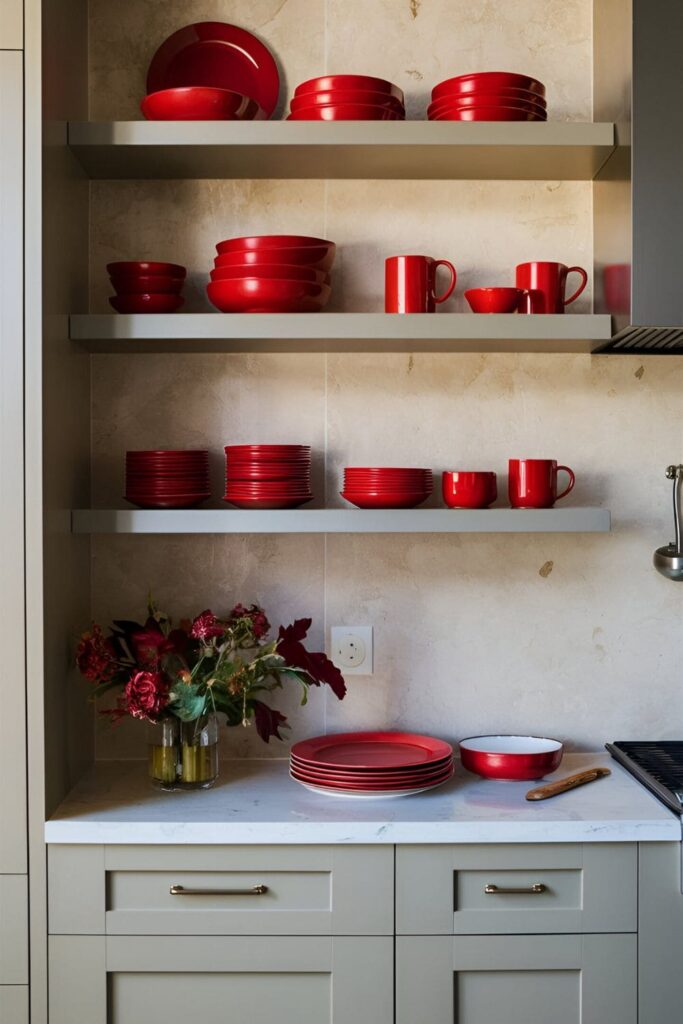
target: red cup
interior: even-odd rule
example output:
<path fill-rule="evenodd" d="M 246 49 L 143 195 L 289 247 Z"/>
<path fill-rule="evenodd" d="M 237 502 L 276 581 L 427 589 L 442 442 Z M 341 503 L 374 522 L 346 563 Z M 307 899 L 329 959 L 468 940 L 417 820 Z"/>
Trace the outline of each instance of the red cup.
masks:
<path fill-rule="evenodd" d="M 505 287 L 488 287 L 471 289 L 465 291 L 465 297 L 474 313 L 491 314 L 497 314 L 521 312 L 526 312 L 527 298 L 528 294 L 524 289 Z"/>
<path fill-rule="evenodd" d="M 531 312 L 537 313 L 560 314 L 564 312 L 564 307 L 577 299 L 586 287 L 588 279 L 587 272 L 579 266 L 567 267 L 561 263 L 544 261 L 535 261 L 521 264 L 516 267 L 516 286 L 530 292 Z M 567 275 L 573 272 L 578 273 L 582 279 L 580 285 L 569 298 L 565 298 Z"/>
<path fill-rule="evenodd" d="M 552 508 L 556 501 L 566 496 L 573 489 L 575 482 L 575 474 L 569 467 L 558 464 L 555 460 L 543 459 L 509 459 L 508 491 L 511 508 Z M 557 494 L 558 474 L 561 470 L 569 475 L 569 484 L 561 493 Z"/>
<path fill-rule="evenodd" d="M 481 471 L 447 471 L 442 474 L 442 491 L 445 504 L 450 508 L 465 508 L 478 509 L 485 508 L 492 504 L 497 498 L 497 480 L 495 472 Z"/>
<path fill-rule="evenodd" d="M 604 301 L 607 312 L 617 315 L 629 314 L 631 305 L 631 265 L 627 263 L 606 265 L 603 269 L 603 281 Z"/>
<path fill-rule="evenodd" d="M 457 274 L 455 268 L 449 261 L 421 255 L 402 255 L 387 258 L 385 264 L 385 312 L 390 313 L 418 313 L 435 312 L 435 305 L 446 301 L 455 289 Z M 451 279 L 447 289 L 440 295 L 436 295 L 436 271 L 439 266 L 445 266 L 450 271 Z"/>

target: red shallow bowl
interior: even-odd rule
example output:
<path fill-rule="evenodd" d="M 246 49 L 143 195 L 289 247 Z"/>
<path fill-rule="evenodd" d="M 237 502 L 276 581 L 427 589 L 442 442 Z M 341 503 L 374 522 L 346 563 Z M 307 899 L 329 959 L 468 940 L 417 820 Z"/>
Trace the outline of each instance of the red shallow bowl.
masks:
<path fill-rule="evenodd" d="M 473 312 L 483 314 L 495 314 L 514 313 L 520 310 L 522 302 L 526 294 L 524 290 L 510 287 L 488 287 L 465 290 L 464 295 Z"/>
<path fill-rule="evenodd" d="M 147 95 L 141 102 L 141 111 L 147 120 L 261 120 L 266 118 L 266 114 L 256 101 L 240 93 L 224 89 L 205 86 L 188 86 L 161 90 Z"/>
<path fill-rule="evenodd" d="M 430 104 L 432 106 L 448 103 L 466 104 L 477 98 L 491 97 L 497 102 L 503 99 L 525 102 L 532 102 L 545 108 L 548 104 L 545 96 L 523 88 L 505 87 L 495 88 L 484 86 L 473 91 L 448 93 L 432 100 Z"/>
<path fill-rule="evenodd" d="M 225 496 L 222 500 L 241 509 L 270 510 L 275 510 L 294 509 L 302 506 L 312 500 L 312 496 L 303 500 L 299 499 L 268 499 L 246 498 L 232 498 Z"/>
<path fill-rule="evenodd" d="M 405 113 L 403 103 L 391 94 L 377 91 L 363 90 L 339 89 L 338 90 L 324 91 L 293 96 L 290 105 L 291 112 L 296 113 L 301 109 L 319 105 L 356 104 L 368 104 L 378 106 L 385 106 L 395 110 L 400 113 Z"/>
<path fill-rule="evenodd" d="M 467 770 L 484 777 L 506 781 L 530 781 L 539 779 L 557 770 L 563 757 L 563 746 L 560 741 L 549 738 L 529 736 L 500 735 L 472 737 L 461 740 L 459 745 L 462 763 Z"/>
<path fill-rule="evenodd" d="M 123 314 L 141 314 L 145 313 L 158 314 L 166 314 L 174 312 L 184 304 L 184 297 L 173 294 L 161 294 L 141 293 L 139 294 L 118 295 L 109 298 L 109 302 L 116 311 Z"/>
<path fill-rule="evenodd" d="M 211 495 L 196 497 L 193 496 L 187 497 L 170 498 L 162 500 L 141 498 L 130 496 L 125 496 L 125 500 L 139 508 L 146 509 L 178 509 L 193 508 L 204 503 Z"/>
<path fill-rule="evenodd" d="M 310 106 L 289 114 L 287 120 L 325 121 L 348 120 L 405 120 L 404 112 L 395 110 L 388 107 L 366 104 L 336 104 L 330 105 Z"/>
<path fill-rule="evenodd" d="M 212 304 L 222 312 L 293 312 L 320 311 L 329 300 L 331 289 L 329 285 L 321 285 L 298 281 L 284 280 L 271 280 L 255 278 L 244 278 L 237 280 L 212 281 L 207 287 L 207 294 Z"/>
<path fill-rule="evenodd" d="M 439 101 L 430 105 L 427 112 L 429 118 L 454 110 L 468 109 L 474 107 L 509 107 L 515 109 L 523 109 L 537 114 L 542 117 L 547 117 L 547 105 L 531 101 L 507 97 L 499 97 L 492 94 L 474 94 L 470 96 Z"/>
<path fill-rule="evenodd" d="M 245 250 L 223 253 L 215 258 L 214 263 L 216 268 L 240 266 L 247 265 L 255 269 L 261 265 L 271 265 L 275 264 L 283 266 L 294 265 L 329 271 L 334 263 L 336 251 L 334 247 L 330 248 L 326 245 L 295 248 L 278 248 L 258 250 Z"/>
<path fill-rule="evenodd" d="M 423 492 L 389 492 L 380 494 L 364 492 L 340 492 L 341 496 L 350 503 L 358 507 L 367 509 L 414 508 L 421 504 L 429 497 L 429 493 Z"/>
<path fill-rule="evenodd" d="M 276 469 L 261 470 L 248 467 L 230 467 L 226 478 L 229 484 L 244 481 L 271 481 L 286 480 L 309 483 L 310 472 L 308 468 L 302 470 Z"/>
<path fill-rule="evenodd" d="M 519 108 L 496 106 L 498 107 L 485 107 L 453 108 L 429 119 L 439 121 L 487 121 L 491 122 L 502 121 L 544 121 L 548 119 L 532 111 Z"/>
<path fill-rule="evenodd" d="M 332 92 L 339 90 L 358 90 L 378 92 L 391 95 L 404 104 L 404 94 L 400 88 L 387 80 L 371 76 L 343 74 L 317 77 L 306 81 L 297 86 L 294 93 L 295 98 L 309 93 Z"/>
<path fill-rule="evenodd" d="M 171 263 L 158 261 L 118 261 L 106 264 L 106 269 L 110 276 L 127 275 L 135 277 L 142 275 L 154 276 L 161 275 L 186 278 L 187 271 L 185 267 Z"/>
<path fill-rule="evenodd" d="M 185 282 L 184 277 L 174 277 L 166 275 L 118 275 L 110 275 L 110 280 L 117 294 L 137 294 L 141 293 L 154 294 L 179 294 Z"/>
<path fill-rule="evenodd" d="M 531 77 L 515 73 L 503 72 L 479 72 L 453 77 L 440 82 L 432 90 L 432 99 L 435 100 L 443 96 L 458 93 L 467 93 L 481 91 L 494 91 L 501 88 L 508 88 L 523 89 L 545 97 L 546 90 L 543 83 Z"/>
<path fill-rule="evenodd" d="M 267 279 L 277 279 L 306 281 L 317 284 L 330 284 L 330 275 L 326 272 L 312 267 L 282 265 L 274 264 L 243 265 L 219 267 L 210 272 L 211 281 L 257 277 Z"/>
<path fill-rule="evenodd" d="M 295 249 L 300 249 L 304 247 L 317 247 L 336 248 L 335 243 L 327 240 L 310 236 L 290 235 L 277 235 L 245 236 L 222 240 L 216 244 L 217 253 L 221 254 L 244 250 Z"/>

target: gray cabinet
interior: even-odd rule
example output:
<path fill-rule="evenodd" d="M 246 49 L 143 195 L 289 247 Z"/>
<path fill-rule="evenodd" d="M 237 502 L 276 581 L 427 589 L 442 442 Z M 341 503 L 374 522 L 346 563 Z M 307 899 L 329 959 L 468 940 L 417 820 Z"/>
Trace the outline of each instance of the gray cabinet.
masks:
<path fill-rule="evenodd" d="M 0 0 L 0 50 L 18 50 L 23 48 L 23 0 Z"/>
<path fill-rule="evenodd" d="M 29 1024 L 29 990 L 27 985 L 0 985 L 0 1023 L 5 1024 Z"/>
<path fill-rule="evenodd" d="M 636 981 L 637 947 L 635 935 L 529 936 L 427 936 L 398 938 L 396 952 L 396 1024 L 492 1024 L 497 1020 L 509 1024 L 637 1024 L 637 988 Z"/>
<path fill-rule="evenodd" d="M 28 899 L 26 875 L 2 875 L 0 879 L 0 985 L 23 985 L 28 983 Z"/>

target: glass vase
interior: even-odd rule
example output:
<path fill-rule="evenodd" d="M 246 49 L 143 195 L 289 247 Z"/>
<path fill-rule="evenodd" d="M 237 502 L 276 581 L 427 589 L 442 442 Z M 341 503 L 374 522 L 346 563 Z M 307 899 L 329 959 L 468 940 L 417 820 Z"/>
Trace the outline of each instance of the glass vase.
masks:
<path fill-rule="evenodd" d="M 149 749 L 149 775 L 156 787 L 166 791 L 211 788 L 218 777 L 218 724 L 216 715 L 212 713 L 192 722 L 182 722 L 177 718 L 170 716 L 149 727 L 148 739 Z"/>

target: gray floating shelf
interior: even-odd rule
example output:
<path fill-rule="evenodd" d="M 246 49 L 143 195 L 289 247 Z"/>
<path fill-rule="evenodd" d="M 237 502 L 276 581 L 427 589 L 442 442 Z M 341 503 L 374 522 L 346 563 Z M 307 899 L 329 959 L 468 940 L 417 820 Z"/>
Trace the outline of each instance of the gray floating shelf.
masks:
<path fill-rule="evenodd" d="M 305 509 L 277 511 L 224 509 L 162 510 L 73 510 L 72 515 L 72 531 L 78 534 L 227 534 L 362 533 L 585 533 L 610 532 L 611 512 L 602 508 L 560 507 L 547 510 L 514 510 L 503 508 L 480 510 L 421 509 L 407 510 Z"/>
<path fill-rule="evenodd" d="M 157 315 L 77 314 L 70 317 L 70 336 L 92 353 L 255 352 L 396 352 L 400 353 L 447 352 L 590 353 L 612 338 L 612 321 L 610 315 L 520 315 L 516 314 L 486 315 L 449 313 L 396 315 L 380 313 L 323 313 L 297 314 L 185 314 Z"/>
<path fill-rule="evenodd" d="M 145 179 L 184 178 L 407 179 L 592 180 L 615 148 L 615 129 L 612 123 L 580 123 L 558 122 L 532 123 L 481 122 L 477 123 L 412 121 L 402 122 L 160 122 L 128 121 L 107 123 L 73 122 L 68 125 L 68 143 L 91 179 Z"/>

